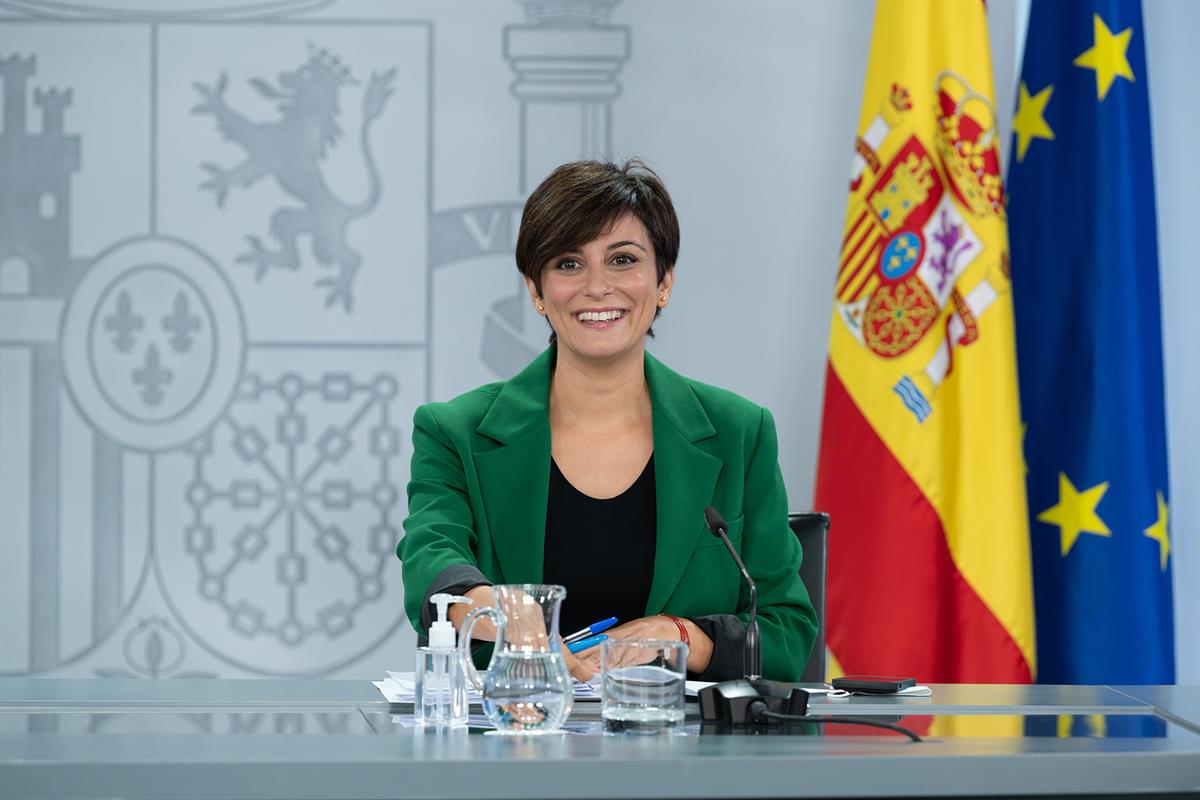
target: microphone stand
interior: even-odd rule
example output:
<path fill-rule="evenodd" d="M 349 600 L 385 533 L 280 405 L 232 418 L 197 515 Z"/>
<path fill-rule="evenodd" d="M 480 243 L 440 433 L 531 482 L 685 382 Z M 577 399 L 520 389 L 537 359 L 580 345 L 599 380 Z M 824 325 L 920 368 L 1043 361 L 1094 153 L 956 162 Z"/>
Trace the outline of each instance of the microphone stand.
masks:
<path fill-rule="evenodd" d="M 708 506 L 704 513 L 706 522 L 713 535 L 721 539 L 738 568 L 749 590 L 750 607 L 743 649 L 743 679 L 725 681 L 699 691 L 702 722 L 737 726 L 769 724 L 769 720 L 762 715 L 762 709 L 777 714 L 803 716 L 807 710 L 808 692 L 785 683 L 763 679 L 761 675 L 761 644 L 757 619 L 757 587 L 729 538 L 725 521 L 713 507 Z"/>
<path fill-rule="evenodd" d="M 722 519 L 721 524 L 715 527 L 714 533 L 720 537 L 739 570 L 749 590 L 750 608 L 743 648 L 743 673 L 746 678 L 753 681 L 761 678 L 761 648 L 759 630 L 756 613 L 757 593 L 756 585 L 728 537 L 727 529 Z"/>

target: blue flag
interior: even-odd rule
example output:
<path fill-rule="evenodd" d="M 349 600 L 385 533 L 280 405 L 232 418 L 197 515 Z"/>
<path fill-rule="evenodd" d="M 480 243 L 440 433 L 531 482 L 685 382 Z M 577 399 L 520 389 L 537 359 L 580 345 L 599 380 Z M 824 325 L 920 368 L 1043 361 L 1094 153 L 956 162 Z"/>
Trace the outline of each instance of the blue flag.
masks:
<path fill-rule="evenodd" d="M 1009 175 L 1009 221 L 1021 404 L 1024 419 L 1038 651 L 1037 678 L 1042 683 L 1157 684 L 1174 683 L 1171 551 L 1155 205 L 1144 31 L 1139 0 L 1033 0 L 1019 91 Z"/>

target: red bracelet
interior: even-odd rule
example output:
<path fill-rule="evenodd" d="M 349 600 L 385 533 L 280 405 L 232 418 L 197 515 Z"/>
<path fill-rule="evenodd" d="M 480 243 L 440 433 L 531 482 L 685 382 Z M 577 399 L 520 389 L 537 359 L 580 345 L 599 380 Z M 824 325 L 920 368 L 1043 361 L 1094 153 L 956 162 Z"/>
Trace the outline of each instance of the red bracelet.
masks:
<path fill-rule="evenodd" d="M 674 622 L 678 629 L 680 636 L 680 640 L 686 645 L 690 647 L 690 639 L 685 626 L 681 619 L 671 615 L 663 614 L 661 615 Z"/>

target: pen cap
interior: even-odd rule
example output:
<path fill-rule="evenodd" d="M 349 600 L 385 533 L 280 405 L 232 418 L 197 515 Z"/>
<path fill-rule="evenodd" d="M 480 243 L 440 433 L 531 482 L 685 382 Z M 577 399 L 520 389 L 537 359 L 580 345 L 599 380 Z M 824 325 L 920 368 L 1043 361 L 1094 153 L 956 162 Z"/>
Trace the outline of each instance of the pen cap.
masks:
<path fill-rule="evenodd" d="M 448 618 L 448 609 L 450 605 L 457 603 L 473 604 L 473 600 L 464 596 L 457 596 L 444 593 L 437 593 L 430 598 L 430 602 L 437 607 L 437 620 L 430 626 L 428 646 L 432 649 L 453 650 L 456 646 L 456 633 L 452 624 Z"/>

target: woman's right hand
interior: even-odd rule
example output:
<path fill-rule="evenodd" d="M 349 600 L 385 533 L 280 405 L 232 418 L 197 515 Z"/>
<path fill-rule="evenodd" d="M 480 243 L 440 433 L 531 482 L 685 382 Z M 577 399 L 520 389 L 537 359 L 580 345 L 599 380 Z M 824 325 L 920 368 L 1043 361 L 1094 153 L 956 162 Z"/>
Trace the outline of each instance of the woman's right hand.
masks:
<path fill-rule="evenodd" d="M 571 653 L 565 644 L 561 648 L 563 659 L 572 677 L 582 682 L 590 681 L 599 671 L 600 650 L 598 645 L 576 654 Z M 483 607 L 496 607 L 496 598 L 491 585 L 479 585 L 464 594 L 474 602 L 470 604 L 461 603 L 451 605 L 447 615 L 457 631 L 461 631 L 466 616 L 473 610 Z M 533 623 L 531 618 L 531 624 L 527 626 L 509 624 L 514 629 L 509 632 L 516 639 L 528 640 L 529 644 L 544 640 L 546 635 L 540 619 Z M 472 639 L 495 641 L 496 629 L 491 619 L 485 617 L 478 620 L 472 633 Z M 509 615 L 521 620 L 525 615 L 513 614 Z M 525 630 L 526 626 L 538 630 Z"/>
<path fill-rule="evenodd" d="M 577 654 L 571 653 L 566 644 L 562 644 L 562 651 L 563 659 L 572 677 L 582 682 L 589 682 L 599 672 L 599 658 L 600 648 L 598 644 Z"/>

